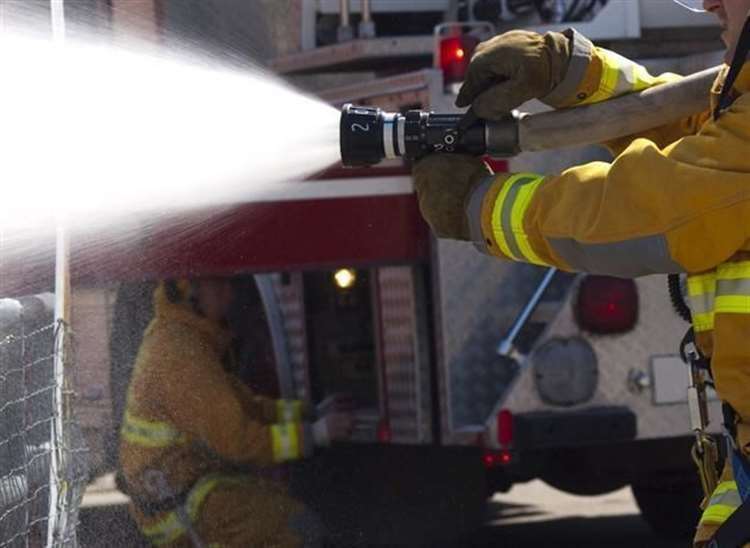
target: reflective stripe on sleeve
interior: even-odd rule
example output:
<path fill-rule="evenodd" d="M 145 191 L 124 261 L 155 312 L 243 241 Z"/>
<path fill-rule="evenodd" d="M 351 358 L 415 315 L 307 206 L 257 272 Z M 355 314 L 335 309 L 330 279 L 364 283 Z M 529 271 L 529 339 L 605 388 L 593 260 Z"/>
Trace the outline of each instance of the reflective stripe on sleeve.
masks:
<path fill-rule="evenodd" d="M 281 399 L 276 401 L 277 413 L 277 422 L 281 423 L 300 422 L 302 418 L 302 402 L 298 400 L 283 400 Z"/>
<path fill-rule="evenodd" d="M 494 240 L 504 255 L 516 260 L 543 266 L 549 266 L 541 260 L 533 249 L 524 228 L 524 220 L 526 212 L 535 193 L 545 178 L 536 174 L 520 173 L 512 176 L 506 180 L 493 206 L 491 217 L 491 222 Z"/>
<path fill-rule="evenodd" d="M 578 104 L 582 105 L 600 102 L 622 95 L 642 90 L 652 86 L 656 83 L 656 79 L 648 73 L 644 67 L 614 52 L 601 48 L 597 48 L 597 53 L 602 63 L 602 74 L 597 91 Z"/>
<path fill-rule="evenodd" d="M 594 45 L 586 38 L 578 32 L 573 29 L 568 29 L 562 32 L 569 38 L 571 48 L 569 64 L 563 79 L 547 96 L 540 98 L 540 100 L 554 107 L 567 102 L 572 98 L 574 98 L 578 89 L 585 77 L 590 65 L 594 49 Z"/>
<path fill-rule="evenodd" d="M 300 458 L 299 423 L 283 423 L 272 425 L 270 429 L 272 438 L 273 456 L 274 462 L 283 462 Z"/>
<path fill-rule="evenodd" d="M 187 437 L 181 433 L 168 423 L 161 421 L 153 421 L 134 416 L 133 414 L 126 410 L 121 429 L 121 435 L 127 442 L 144 447 L 153 448 L 162 448 L 187 443 Z"/>
<path fill-rule="evenodd" d="M 719 525 L 723 524 L 742 503 L 735 481 L 726 481 L 719 484 L 714 491 L 708 504 L 701 517 L 700 524 L 704 524 Z"/>
<path fill-rule="evenodd" d="M 715 313 L 721 313 L 750 314 L 750 261 L 724 263 L 718 267 L 716 273 L 716 286 Z"/>
<path fill-rule="evenodd" d="M 693 322 L 693 326 L 696 332 L 711 331 L 714 327 L 714 312 L 716 295 L 717 281 L 715 271 L 707 274 L 695 275 L 688 276 L 687 285 L 689 299 Z"/>

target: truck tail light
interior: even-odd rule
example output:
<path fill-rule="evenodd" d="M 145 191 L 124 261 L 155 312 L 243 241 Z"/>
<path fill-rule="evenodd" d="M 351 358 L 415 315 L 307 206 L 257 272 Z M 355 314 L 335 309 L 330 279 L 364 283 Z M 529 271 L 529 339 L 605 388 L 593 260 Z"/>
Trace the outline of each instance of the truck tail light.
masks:
<path fill-rule="evenodd" d="M 388 420 L 384 419 L 379 422 L 377 429 L 377 438 L 380 443 L 390 443 L 392 440 L 392 431 Z"/>
<path fill-rule="evenodd" d="M 482 455 L 482 461 L 485 468 L 490 469 L 510 464 L 513 459 L 512 454 L 508 451 L 505 450 L 501 451 L 492 451 L 486 450 Z"/>
<path fill-rule="evenodd" d="M 636 325 L 638 318 L 638 294 L 636 285 L 633 280 L 591 275 L 586 277 L 580 285 L 575 312 L 577 322 L 582 329 L 597 334 L 615 334 L 629 331 Z"/>
<path fill-rule="evenodd" d="M 498 413 L 496 418 L 497 434 L 497 442 L 502 449 L 507 449 L 512 445 L 514 436 L 513 427 L 513 415 L 509 410 L 503 409 Z"/>
<path fill-rule="evenodd" d="M 443 72 L 445 85 L 463 81 L 473 52 L 476 47 L 479 43 L 479 39 L 469 35 L 462 35 L 444 38 L 440 41 L 439 54 L 439 66 Z"/>

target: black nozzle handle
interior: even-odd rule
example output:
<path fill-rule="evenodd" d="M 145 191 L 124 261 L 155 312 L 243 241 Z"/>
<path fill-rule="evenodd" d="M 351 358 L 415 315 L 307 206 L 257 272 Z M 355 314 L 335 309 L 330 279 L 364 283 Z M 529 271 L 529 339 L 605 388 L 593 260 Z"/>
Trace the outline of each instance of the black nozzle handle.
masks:
<path fill-rule="evenodd" d="M 509 158 L 515 156 L 521 152 L 519 127 L 521 120 L 525 115 L 517 111 L 513 111 L 504 118 L 496 121 L 484 121 L 486 154 L 494 158 Z"/>

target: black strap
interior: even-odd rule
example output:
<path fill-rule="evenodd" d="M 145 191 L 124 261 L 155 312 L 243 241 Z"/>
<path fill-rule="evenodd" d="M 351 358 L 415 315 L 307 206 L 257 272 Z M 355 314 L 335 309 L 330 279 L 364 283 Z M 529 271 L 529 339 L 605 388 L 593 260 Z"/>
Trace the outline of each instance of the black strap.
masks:
<path fill-rule="evenodd" d="M 723 523 L 707 544 L 707 548 L 740 548 L 750 541 L 750 503 L 745 502 Z"/>
<path fill-rule="evenodd" d="M 174 496 L 168 496 L 158 501 L 144 498 L 135 492 L 127 483 L 127 488 L 126 493 L 139 511 L 148 517 L 152 517 L 158 514 L 175 510 L 186 503 L 190 492 L 190 488 Z"/>
<path fill-rule="evenodd" d="M 722 112 L 732 104 L 735 99 L 732 94 L 732 90 L 735 82 L 744 65 L 750 51 L 750 16 L 744 24 L 742 32 L 738 41 L 734 56 L 730 68 L 723 86 L 719 100 L 713 114 L 714 120 L 718 119 Z"/>
<path fill-rule="evenodd" d="M 690 327 L 686 332 L 680 344 L 679 350 L 681 358 L 686 364 L 690 365 L 691 363 L 695 364 L 698 368 L 708 371 L 712 378 L 711 364 L 711 360 L 703 355 L 696 342 L 694 328 Z M 687 347 L 691 343 L 698 354 L 697 359 L 693 360 L 688 356 Z"/>

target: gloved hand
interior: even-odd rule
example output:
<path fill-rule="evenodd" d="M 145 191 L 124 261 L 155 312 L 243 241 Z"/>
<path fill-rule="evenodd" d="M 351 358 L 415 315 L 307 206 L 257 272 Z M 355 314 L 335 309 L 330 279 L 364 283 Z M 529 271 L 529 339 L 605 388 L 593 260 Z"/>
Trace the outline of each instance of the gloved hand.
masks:
<path fill-rule="evenodd" d="M 334 411 L 347 412 L 351 412 L 354 407 L 353 399 L 350 394 L 336 393 L 325 398 L 316 408 L 317 416 L 322 416 Z"/>
<path fill-rule="evenodd" d="M 332 441 L 339 441 L 347 439 L 351 436 L 353 425 L 351 413 L 333 412 L 325 415 L 313 423 L 312 428 L 313 439 L 316 447 L 328 447 Z"/>
<path fill-rule="evenodd" d="M 467 107 L 471 105 L 474 112 L 480 119 L 497 120 L 530 99 L 541 98 L 548 94 L 564 79 L 571 57 L 571 44 L 567 36 L 561 33 L 549 32 L 543 35 L 523 30 L 515 30 L 503 34 L 479 44 L 471 60 L 466 77 L 456 100 L 457 107 Z"/>
<path fill-rule="evenodd" d="M 480 158 L 458 154 L 432 154 L 419 161 L 413 169 L 414 183 L 421 213 L 437 237 L 461 240 L 470 240 L 468 225 L 465 215 L 466 202 L 472 190 L 482 179 L 491 173 Z"/>

